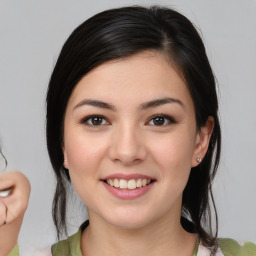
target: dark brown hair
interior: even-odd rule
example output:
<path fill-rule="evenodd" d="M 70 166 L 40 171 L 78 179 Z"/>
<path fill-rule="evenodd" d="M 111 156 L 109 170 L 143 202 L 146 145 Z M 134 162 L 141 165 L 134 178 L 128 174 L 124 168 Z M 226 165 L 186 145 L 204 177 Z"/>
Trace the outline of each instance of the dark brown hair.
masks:
<path fill-rule="evenodd" d="M 156 6 L 149 8 L 137 6 L 107 10 L 96 15 L 87 20 L 75 29 L 64 44 L 57 61 L 50 80 L 47 97 L 47 125 L 46 129 L 48 150 L 51 162 L 57 179 L 57 183 L 53 206 L 53 218 L 59 236 L 66 228 L 66 190 L 70 180 L 68 170 L 64 170 L 63 163 L 62 141 L 63 137 L 63 121 L 68 100 L 76 84 L 92 69 L 109 60 L 127 57 L 142 51 L 149 50 L 159 51 L 172 61 L 183 77 L 194 103 L 197 127 L 198 129 L 206 123 L 208 117 L 212 115 L 215 124 L 207 153 L 200 165 L 191 169 L 190 177 L 183 194 L 183 215 L 181 220 L 183 227 L 189 231 L 198 233 L 203 243 L 209 247 L 216 246 L 217 226 L 217 215 L 212 194 L 212 182 L 219 163 L 221 144 L 221 135 L 218 114 L 218 100 L 217 100 L 215 79 L 207 57 L 203 42 L 194 26 L 186 17 L 174 10 Z M 215 233 L 213 233 L 210 202 L 212 201 L 216 219 Z"/>

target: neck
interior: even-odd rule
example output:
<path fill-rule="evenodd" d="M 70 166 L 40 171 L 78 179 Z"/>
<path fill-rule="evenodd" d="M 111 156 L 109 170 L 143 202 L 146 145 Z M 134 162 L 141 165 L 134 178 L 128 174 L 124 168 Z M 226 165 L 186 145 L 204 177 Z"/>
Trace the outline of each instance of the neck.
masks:
<path fill-rule="evenodd" d="M 196 234 L 191 234 L 185 231 L 180 224 L 179 219 L 174 221 L 172 218 L 164 218 L 151 223 L 140 228 L 132 229 L 125 229 L 116 227 L 106 222 L 97 216 L 89 214 L 90 223 L 87 229 L 82 234 L 81 248 L 83 255 L 89 256 L 93 255 L 110 256 L 120 255 L 125 256 L 131 255 L 136 256 L 146 255 L 151 256 L 165 255 L 171 256 L 178 255 L 191 256 L 193 252 L 196 240 Z"/>

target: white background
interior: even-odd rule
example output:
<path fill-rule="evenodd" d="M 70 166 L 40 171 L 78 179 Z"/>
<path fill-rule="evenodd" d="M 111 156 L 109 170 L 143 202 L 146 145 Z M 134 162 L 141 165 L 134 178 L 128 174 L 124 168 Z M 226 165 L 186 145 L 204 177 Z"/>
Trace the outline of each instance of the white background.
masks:
<path fill-rule="evenodd" d="M 219 86 L 221 121 L 223 136 L 223 149 L 221 163 L 214 187 L 216 201 L 219 214 L 219 237 L 229 237 L 256 242 L 256 131 L 256 1 L 248 0 L 214 0 L 145 1 L 113 0 L 79 0 L 46 0 L 42 1 L 24 0 L 0 0 L 0 143 L 8 160 L 8 169 L 18 169 L 25 173 L 29 178 L 32 184 L 32 190 L 30 204 L 26 214 L 20 236 L 20 245 L 23 255 L 32 255 L 31 249 L 48 246 L 55 241 L 55 234 L 51 218 L 51 206 L 54 188 L 54 178 L 46 151 L 45 134 L 45 95 L 50 75 L 63 43 L 75 27 L 94 14 L 98 12 L 109 8 L 136 4 L 147 5 L 158 4 L 173 7 L 189 18 L 200 30 L 203 36 L 209 58 L 217 77 Z M 81 222 L 81 218 L 76 218 L 76 213 L 71 214 L 69 227 L 72 233 Z"/>

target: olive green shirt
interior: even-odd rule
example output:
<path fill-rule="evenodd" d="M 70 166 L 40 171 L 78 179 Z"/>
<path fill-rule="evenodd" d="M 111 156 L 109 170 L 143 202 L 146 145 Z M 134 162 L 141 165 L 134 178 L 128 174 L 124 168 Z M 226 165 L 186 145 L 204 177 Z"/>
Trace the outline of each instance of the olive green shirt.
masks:
<path fill-rule="evenodd" d="M 248 242 L 244 243 L 239 243 L 232 239 L 227 239 L 219 238 L 218 241 L 219 248 L 215 256 L 256 256 L 256 245 L 252 243 Z M 87 220 L 80 228 L 78 232 L 71 236 L 67 239 L 59 242 L 53 245 L 51 250 L 53 256 L 82 256 L 80 244 L 81 236 L 83 230 L 88 226 L 89 222 Z M 210 256 L 210 250 L 201 244 L 198 239 L 195 246 L 192 256 Z"/>
<path fill-rule="evenodd" d="M 256 245 L 252 243 L 247 242 L 242 245 L 236 241 L 232 239 L 218 239 L 219 247 L 217 252 L 214 256 L 256 256 Z M 52 256 L 82 256 L 82 253 L 80 247 L 81 230 L 75 234 L 71 236 L 66 240 L 59 242 L 52 246 Z M 192 256 L 210 256 L 210 252 L 208 248 L 205 247 L 197 241 Z"/>
<path fill-rule="evenodd" d="M 240 243 L 232 239 L 224 239 L 220 238 L 218 241 L 219 248 L 215 256 L 256 256 L 256 245 L 250 242 Z M 52 256 L 82 256 L 81 248 L 80 244 L 82 231 L 90 224 L 87 220 L 79 229 L 78 232 L 66 239 L 55 244 L 51 248 Z M 210 256 L 210 250 L 204 246 L 200 242 L 198 238 L 192 255 L 193 256 Z M 15 246 L 12 251 L 7 256 L 19 256 L 18 246 Z"/>

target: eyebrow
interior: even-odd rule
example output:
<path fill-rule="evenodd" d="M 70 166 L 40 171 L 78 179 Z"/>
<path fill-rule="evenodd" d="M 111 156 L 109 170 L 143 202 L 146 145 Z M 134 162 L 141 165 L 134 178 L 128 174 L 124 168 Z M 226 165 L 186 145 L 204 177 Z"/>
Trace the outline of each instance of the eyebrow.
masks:
<path fill-rule="evenodd" d="M 102 108 L 111 110 L 116 111 L 116 107 L 114 105 L 104 102 L 96 100 L 90 99 L 84 99 L 73 108 L 73 111 L 78 108 L 85 105 L 93 106 L 98 108 Z"/>
<path fill-rule="evenodd" d="M 148 102 L 142 103 L 139 107 L 140 110 L 144 110 L 155 107 L 171 103 L 176 103 L 183 107 L 184 109 L 184 106 L 182 102 L 178 99 L 167 97 L 164 98 L 156 99 Z M 116 111 L 116 107 L 113 105 L 102 101 L 90 99 L 84 99 L 76 105 L 73 109 L 73 111 L 78 108 L 85 105 L 93 106 L 99 108 L 107 109 L 109 110 Z"/>
<path fill-rule="evenodd" d="M 150 108 L 159 106 L 164 105 L 170 103 L 176 103 L 183 107 L 184 109 L 184 106 L 182 102 L 178 99 L 167 97 L 165 98 L 157 99 L 152 101 L 146 102 L 142 104 L 141 103 L 140 109 L 143 110 Z"/>

